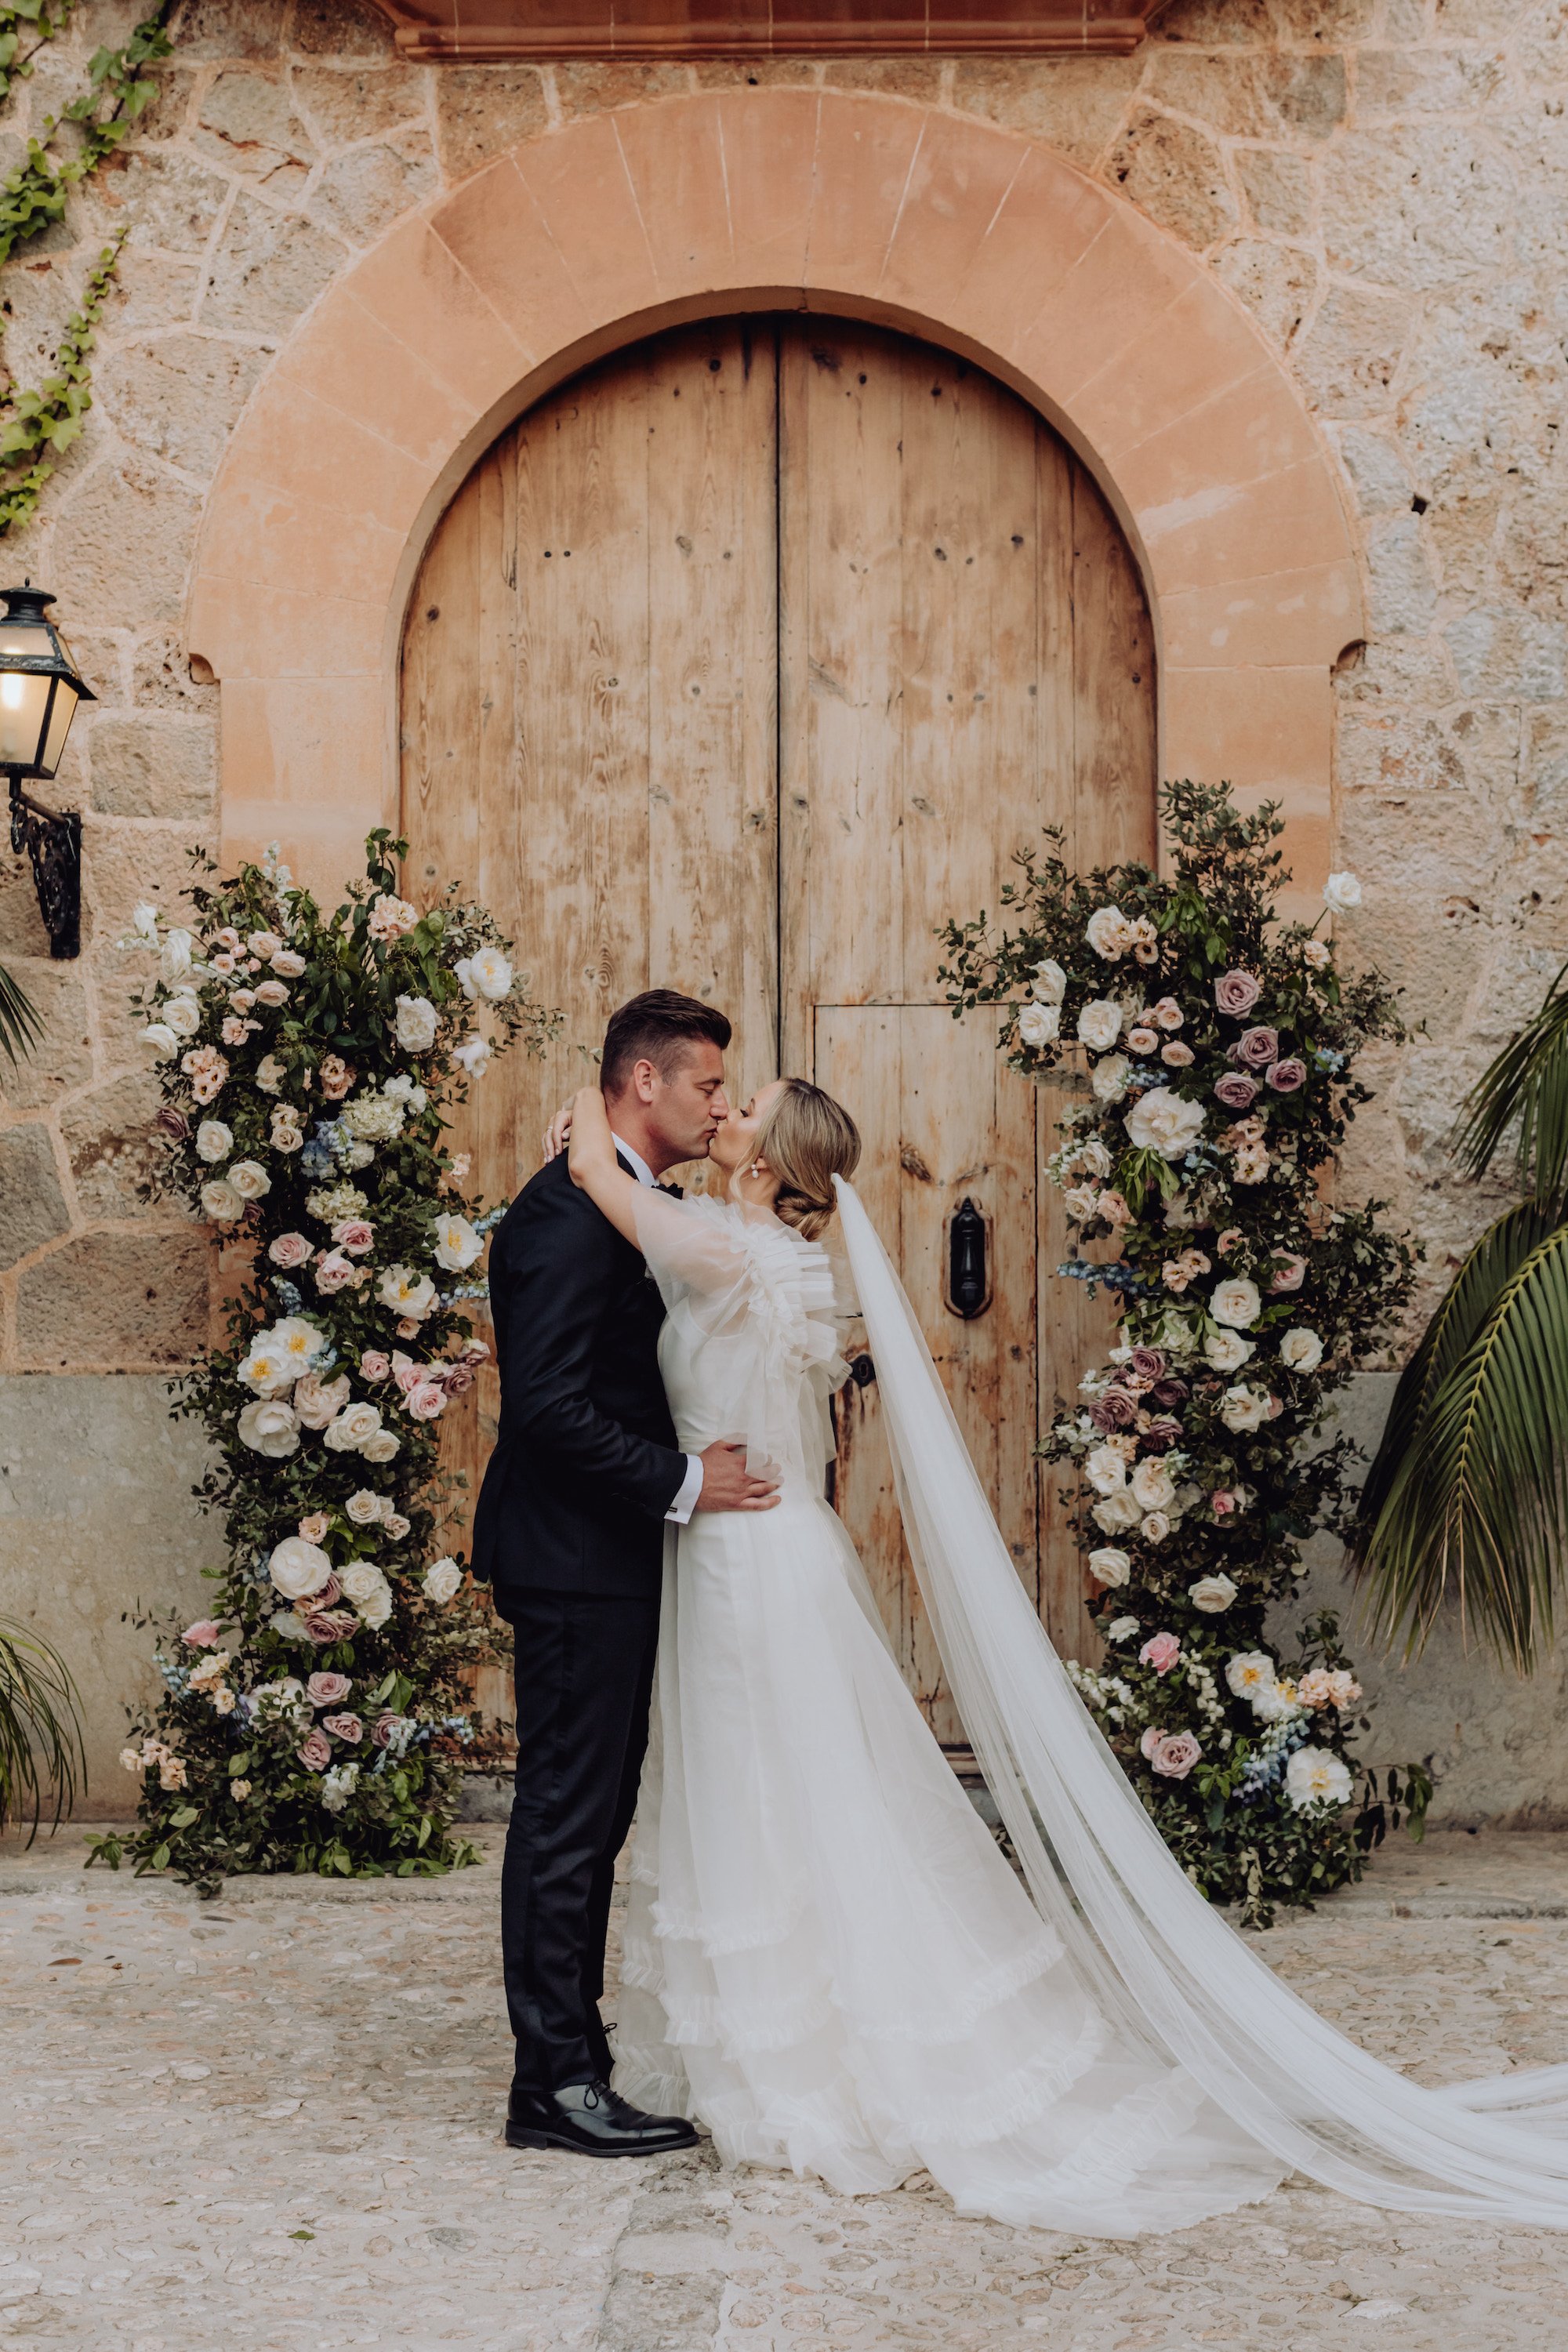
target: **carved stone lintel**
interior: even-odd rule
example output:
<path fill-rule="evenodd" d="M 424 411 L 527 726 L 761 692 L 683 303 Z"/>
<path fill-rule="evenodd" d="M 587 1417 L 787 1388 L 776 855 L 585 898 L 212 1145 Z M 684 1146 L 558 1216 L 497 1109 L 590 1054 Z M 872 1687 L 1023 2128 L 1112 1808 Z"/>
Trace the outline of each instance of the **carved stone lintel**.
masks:
<path fill-rule="evenodd" d="M 72 960 L 79 953 L 81 818 L 78 812 L 55 813 L 39 806 L 22 791 L 20 778 L 13 774 L 10 780 L 11 846 L 16 855 L 26 849 L 30 858 L 41 915 L 49 936 L 52 959 Z"/>
<path fill-rule="evenodd" d="M 377 0 L 397 28 L 397 47 L 410 60 L 471 63 L 579 58 L 666 59 L 749 56 L 1129 54 L 1141 44 L 1160 0 Z"/>

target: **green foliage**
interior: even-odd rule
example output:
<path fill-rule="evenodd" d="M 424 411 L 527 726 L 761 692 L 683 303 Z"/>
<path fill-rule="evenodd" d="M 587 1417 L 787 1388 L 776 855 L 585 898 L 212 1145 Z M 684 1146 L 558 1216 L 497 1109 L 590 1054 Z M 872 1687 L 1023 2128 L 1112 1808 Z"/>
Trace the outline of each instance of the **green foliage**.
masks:
<path fill-rule="evenodd" d="M 132 945 L 158 954 L 159 974 L 142 992 L 145 1041 L 163 1084 L 153 1194 L 182 1199 L 212 1221 L 241 1273 L 222 1341 L 184 1381 L 175 1410 L 204 1423 L 216 1461 L 196 1492 L 225 1526 L 227 1560 L 210 1570 L 211 1612 L 193 1626 L 162 1625 L 156 1653 L 165 1693 L 121 1759 L 139 1779 L 141 1827 L 94 1853 L 211 1886 L 231 1871 L 428 1875 L 472 1857 L 447 1832 L 463 1758 L 484 1730 L 472 1717 L 468 1675 L 503 1638 L 451 1552 L 451 1496 L 438 1471 L 438 1417 L 486 1354 L 462 1308 L 485 1285 L 466 1279 L 500 1209 L 480 1215 L 467 1202 L 445 1138 L 470 1083 L 453 1052 L 485 1032 L 537 1048 L 550 1031 L 486 910 L 447 898 L 422 914 L 396 896 L 398 844 L 382 828 L 368 840 L 366 876 L 328 913 L 273 858 L 216 887 L 196 882 L 192 929 L 140 908 Z"/>
<path fill-rule="evenodd" d="M 174 0 L 163 0 L 120 49 L 100 47 L 89 63 L 89 88 L 45 124 L 44 139 L 30 138 L 26 159 L 0 181 L 0 263 L 64 216 L 68 193 L 120 148 L 155 92 L 148 69 L 172 52 L 167 26 Z M 89 354 L 105 295 L 116 273 L 124 231 L 100 253 L 58 349 L 53 372 L 33 389 L 9 391 L 0 415 L 0 537 L 31 518 L 58 457 L 80 435 L 84 413 L 91 406 Z M 66 26 L 75 3 L 69 0 L 22 0 L 22 5 L 0 9 L 0 98 L 30 71 L 38 49 Z M 62 157 L 54 152 L 55 142 L 68 124 L 71 152 Z"/>
<path fill-rule="evenodd" d="M 33 1053 L 44 1034 L 41 1017 L 21 986 L 5 968 L 0 965 L 0 1043 L 14 1068 L 22 1055 Z"/>
<path fill-rule="evenodd" d="M 32 1823 L 29 1844 L 37 1830 L 47 1790 L 52 1797 L 55 1824 L 70 1810 L 86 1769 L 75 1686 L 65 1662 L 47 1642 L 10 1621 L 0 1621 L 0 1828 L 30 1809 Z"/>
<path fill-rule="evenodd" d="M 1403 1374 L 1364 1491 L 1355 1538 L 1358 1562 L 1380 1627 L 1417 1654 L 1450 1599 L 1500 1657 L 1524 1675 L 1553 1640 L 1556 1597 L 1568 1536 L 1568 995 L 1566 966 L 1553 980 L 1539 1010 L 1483 1073 L 1466 1106 L 1455 1155 L 1474 1178 L 1484 1176 L 1511 1143 L 1524 1200 L 1495 1221 L 1471 1249 Z"/>
<path fill-rule="evenodd" d="M 1414 1251 L 1384 1226 L 1382 1204 L 1331 1206 L 1321 1183 L 1366 1093 L 1353 1065 L 1367 1040 L 1402 1034 L 1392 995 L 1376 973 L 1342 973 L 1330 943 L 1275 915 L 1283 825 L 1272 805 L 1244 815 L 1224 790 L 1178 782 L 1161 795 L 1172 866 L 1165 877 L 1139 862 L 1078 876 L 1054 847 L 1004 887 L 1001 929 L 980 918 L 946 927 L 944 977 L 955 1012 L 984 1003 L 1010 1006 L 1002 1043 L 1014 1068 L 1070 1090 L 1053 1163 L 1079 1253 L 1058 1271 L 1120 1299 L 1123 1325 L 1109 1361 L 1088 1371 L 1040 1451 L 1075 1475 L 1063 1497 L 1088 1555 L 1108 1654 L 1102 1669 L 1068 1668 L 1164 1835 L 1197 1883 L 1257 1922 L 1359 1874 L 1363 1845 L 1353 1817 L 1358 1686 L 1331 1615 L 1305 1629 L 1293 1661 L 1270 1648 L 1268 1612 L 1303 1576 L 1302 1546 L 1315 1531 L 1347 1532 L 1353 1448 L 1323 1435 L 1333 1393 L 1370 1354 L 1412 1286 Z"/>

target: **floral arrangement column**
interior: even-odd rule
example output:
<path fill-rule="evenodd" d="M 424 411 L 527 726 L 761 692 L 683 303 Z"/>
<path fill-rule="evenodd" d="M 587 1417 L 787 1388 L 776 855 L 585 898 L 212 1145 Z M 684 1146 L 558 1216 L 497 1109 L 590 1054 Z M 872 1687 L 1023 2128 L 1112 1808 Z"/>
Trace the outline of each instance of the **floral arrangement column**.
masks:
<path fill-rule="evenodd" d="M 164 1695 L 121 1757 L 141 1785 L 140 1830 L 99 1842 L 93 1858 L 163 1868 L 205 1885 L 232 1871 L 436 1872 L 471 1855 L 448 1832 L 463 1747 L 473 1736 L 466 1676 L 494 1640 L 457 1559 L 441 1547 L 437 1423 L 486 1354 L 462 1308 L 486 1286 L 473 1276 L 497 1209 L 480 1216 L 459 1190 L 467 1165 L 447 1151 L 447 1116 L 498 1044 L 539 1046 L 550 1031 L 486 910 L 448 899 L 423 915 L 396 893 L 398 844 L 381 830 L 369 837 L 366 876 L 327 914 L 273 856 L 217 887 L 197 881 L 192 929 L 142 907 L 128 945 L 157 957 L 157 972 L 142 992 L 144 1045 L 163 1082 L 157 1192 L 186 1199 L 250 1264 L 220 1346 L 187 1379 L 175 1410 L 205 1423 L 217 1465 L 196 1491 L 223 1517 L 228 1547 L 205 1617 L 159 1640 Z"/>
<path fill-rule="evenodd" d="M 1382 1204 L 1331 1205 L 1324 1181 L 1364 1088 L 1353 1066 L 1367 1041 L 1403 1034 L 1390 991 L 1375 972 L 1346 977 L 1317 928 L 1276 920 L 1282 824 L 1272 805 L 1243 817 L 1221 791 L 1182 782 L 1161 796 L 1173 867 L 1167 879 L 1140 863 L 1075 877 L 1058 855 L 1021 860 L 1021 879 L 1003 891 L 1007 928 L 994 939 L 984 918 L 944 930 L 953 1003 L 1012 1003 L 1003 1043 L 1014 1067 L 1031 1078 L 1082 1071 L 1088 1086 L 1064 1120 L 1051 1171 L 1079 1242 L 1115 1241 L 1113 1263 L 1075 1257 L 1059 1274 L 1110 1287 L 1123 1307 L 1119 1344 L 1084 1376 L 1041 1451 L 1079 1474 L 1071 1503 L 1110 1657 L 1102 1670 L 1069 1665 L 1152 1814 L 1198 1884 L 1265 1924 L 1276 1901 L 1302 1902 L 1360 1871 L 1352 1746 L 1362 1694 L 1328 1612 L 1302 1632 L 1297 1658 L 1282 1660 L 1265 1636 L 1268 1610 L 1302 1575 L 1301 1545 L 1316 1529 L 1348 1530 L 1352 1448 L 1321 1437 L 1334 1392 L 1369 1356 L 1410 1292 L 1414 1252 L 1382 1223 Z M 1347 915 L 1361 897 L 1352 877 L 1338 875 L 1324 893 L 1330 911 Z M 1377 1834 L 1382 1818 L 1368 1775 L 1360 1835 Z M 1430 1788 L 1420 1768 L 1405 1768 L 1415 1821 Z"/>

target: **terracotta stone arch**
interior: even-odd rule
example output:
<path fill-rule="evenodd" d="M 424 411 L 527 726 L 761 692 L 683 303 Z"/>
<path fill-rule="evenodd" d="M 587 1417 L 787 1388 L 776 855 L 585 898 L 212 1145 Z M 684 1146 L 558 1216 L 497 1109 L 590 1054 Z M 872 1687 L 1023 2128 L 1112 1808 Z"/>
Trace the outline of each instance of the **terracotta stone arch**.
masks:
<path fill-rule="evenodd" d="M 365 828 L 396 813 L 395 682 L 405 605 L 430 530 L 478 455 L 514 417 L 588 360 L 668 323 L 751 308 L 814 307 L 900 325 L 974 359 L 1038 408 L 1095 470 L 1142 565 L 1159 641 L 1163 773 L 1228 778 L 1285 800 L 1299 882 L 1321 875 L 1330 851 L 1331 663 L 1362 629 L 1358 568 L 1332 467 L 1291 382 L 1240 307 L 1183 247 L 1050 150 L 995 129 L 881 96 L 752 89 L 673 99 L 577 122 L 528 142 L 400 226 L 330 288 L 279 354 L 243 415 L 206 506 L 189 608 L 188 646 L 222 680 L 225 849 L 238 853 L 281 837 L 303 871 L 329 879 L 353 869 Z"/>

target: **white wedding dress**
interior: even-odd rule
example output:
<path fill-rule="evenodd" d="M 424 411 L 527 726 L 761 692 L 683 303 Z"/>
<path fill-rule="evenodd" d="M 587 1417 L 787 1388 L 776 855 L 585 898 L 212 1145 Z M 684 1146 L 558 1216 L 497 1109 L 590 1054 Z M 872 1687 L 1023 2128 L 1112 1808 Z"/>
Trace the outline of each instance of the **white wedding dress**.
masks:
<path fill-rule="evenodd" d="M 641 2106 L 688 2115 L 709 2128 L 724 2160 L 792 2168 L 849 2194 L 889 2189 L 924 2167 L 968 2214 L 1115 2238 L 1177 2229 L 1264 2196 L 1298 2168 L 1352 2195 L 1388 2205 L 1568 2224 L 1568 2067 L 1431 2093 L 1373 2061 L 1293 1996 L 1185 1880 L 1055 1658 L 990 1515 L 914 1318 L 855 1193 L 839 1186 L 847 1246 L 874 1355 L 910 1547 L 952 1689 L 1029 1883 L 1026 1894 L 972 1807 L 900 1678 L 854 1547 L 823 1496 L 829 1394 L 844 1376 L 829 1258 L 769 1215 L 638 1190 L 638 1236 L 668 1308 L 659 1359 L 682 1449 L 735 1438 L 782 1473 L 781 1504 L 768 1513 L 699 1515 L 668 1539 L 657 1688 L 634 1846 L 615 2086 Z"/>

